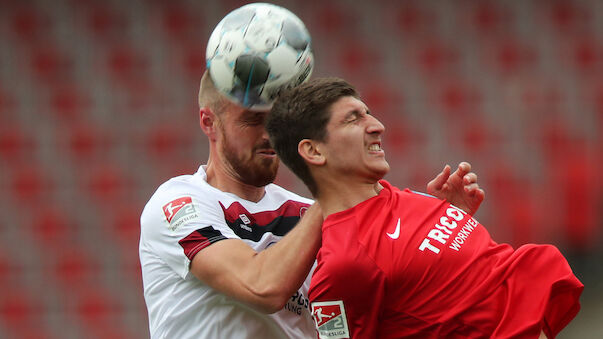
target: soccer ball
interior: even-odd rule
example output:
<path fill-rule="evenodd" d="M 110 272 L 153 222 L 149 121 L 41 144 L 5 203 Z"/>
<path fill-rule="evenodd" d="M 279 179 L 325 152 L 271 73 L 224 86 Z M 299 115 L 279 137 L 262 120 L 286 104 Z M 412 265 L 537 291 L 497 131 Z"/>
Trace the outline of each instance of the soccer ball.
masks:
<path fill-rule="evenodd" d="M 299 85 L 309 78 L 313 70 L 314 62 L 311 46 L 311 37 L 302 21 L 293 13 L 282 7 L 265 3 L 253 3 L 239 8 L 226 15 L 219 23 L 210 36 L 206 51 L 206 61 L 210 76 L 217 89 L 239 105 L 251 109 L 267 109 L 282 89 Z"/>

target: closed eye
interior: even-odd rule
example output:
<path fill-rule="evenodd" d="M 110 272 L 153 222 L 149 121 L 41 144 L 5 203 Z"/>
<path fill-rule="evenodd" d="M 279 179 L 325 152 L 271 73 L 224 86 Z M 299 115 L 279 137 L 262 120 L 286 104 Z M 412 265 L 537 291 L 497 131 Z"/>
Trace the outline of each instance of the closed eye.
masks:
<path fill-rule="evenodd" d="M 261 113 L 255 112 L 251 113 L 247 114 L 246 114 L 241 117 L 241 121 L 243 125 L 250 126 L 256 126 L 263 125 L 265 121 L 266 115 L 265 113 Z"/>

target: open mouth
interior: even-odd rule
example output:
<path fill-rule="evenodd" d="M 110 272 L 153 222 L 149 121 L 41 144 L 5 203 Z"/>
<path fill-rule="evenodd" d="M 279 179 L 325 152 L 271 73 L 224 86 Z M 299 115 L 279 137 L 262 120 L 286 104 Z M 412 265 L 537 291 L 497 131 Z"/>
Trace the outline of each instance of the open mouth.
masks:
<path fill-rule="evenodd" d="M 270 156 L 276 156 L 276 152 L 272 149 L 261 149 L 256 152 L 259 154 Z"/>
<path fill-rule="evenodd" d="M 378 143 L 373 143 L 369 145 L 368 149 L 372 152 L 378 152 L 382 151 L 381 144 L 377 142 Z"/>

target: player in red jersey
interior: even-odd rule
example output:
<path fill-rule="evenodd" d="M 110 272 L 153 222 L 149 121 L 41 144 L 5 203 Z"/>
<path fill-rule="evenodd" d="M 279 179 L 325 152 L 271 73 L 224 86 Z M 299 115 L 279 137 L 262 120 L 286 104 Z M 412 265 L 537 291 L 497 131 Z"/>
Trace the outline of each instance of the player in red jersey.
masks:
<path fill-rule="evenodd" d="M 267 121 L 267 129 L 277 154 L 306 184 L 320 205 L 326 217 L 322 227 L 322 246 L 319 251 L 309 293 L 315 322 L 321 338 L 522 338 L 555 337 L 573 318 L 579 310 L 579 299 L 583 286 L 573 273 L 564 257 L 554 246 L 529 244 L 516 249 L 507 244 L 499 244 L 492 240 L 486 229 L 470 215 L 449 203 L 424 194 L 398 189 L 382 179 L 389 169 L 381 143 L 384 127 L 369 111 L 353 87 L 343 80 L 330 78 L 313 80 L 282 95 L 274 105 Z"/>

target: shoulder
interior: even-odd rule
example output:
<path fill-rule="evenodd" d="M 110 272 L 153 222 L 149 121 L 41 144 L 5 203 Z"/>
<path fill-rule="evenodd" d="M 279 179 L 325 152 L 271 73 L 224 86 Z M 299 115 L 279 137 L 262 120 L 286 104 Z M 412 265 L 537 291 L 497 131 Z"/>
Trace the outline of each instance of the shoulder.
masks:
<path fill-rule="evenodd" d="M 203 196 L 208 193 L 206 188 L 202 185 L 195 184 L 195 175 L 182 175 L 170 179 L 160 185 L 152 195 L 145 207 L 145 210 L 150 207 L 159 205 L 162 206 L 176 199 L 180 198 L 196 196 Z"/>
<path fill-rule="evenodd" d="M 219 202 L 225 194 L 213 188 L 204 181 L 198 174 L 194 175 L 183 175 L 172 178 L 160 185 L 151 197 L 143 209 L 141 217 L 141 224 L 145 229 L 145 225 L 149 225 L 158 223 L 166 223 L 171 224 L 171 219 L 175 216 L 182 210 L 181 215 L 188 210 L 194 210 L 199 212 L 206 218 L 212 218 L 212 216 L 219 216 L 222 212 L 220 208 Z"/>
<path fill-rule="evenodd" d="M 276 199 L 284 201 L 293 201 L 308 205 L 315 203 L 312 199 L 306 198 L 295 193 L 285 189 L 282 187 L 275 184 L 270 184 L 266 186 L 266 194 L 272 199 Z"/>

